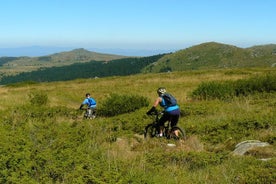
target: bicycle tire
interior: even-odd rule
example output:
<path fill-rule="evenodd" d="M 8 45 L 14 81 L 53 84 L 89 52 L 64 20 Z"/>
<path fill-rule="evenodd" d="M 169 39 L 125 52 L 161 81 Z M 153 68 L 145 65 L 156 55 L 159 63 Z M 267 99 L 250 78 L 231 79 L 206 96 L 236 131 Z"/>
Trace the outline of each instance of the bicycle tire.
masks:
<path fill-rule="evenodd" d="M 176 127 L 172 127 L 171 132 L 170 138 L 172 138 L 176 140 L 186 140 L 186 135 L 185 130 L 179 127 L 175 126 Z M 176 131 L 178 131 L 178 136 L 177 136 L 173 133 Z"/>
<path fill-rule="evenodd" d="M 87 110 L 86 110 L 84 114 L 83 119 L 95 119 L 96 117 L 96 111 L 92 109 L 90 112 Z"/>
<path fill-rule="evenodd" d="M 144 131 L 144 138 L 147 139 L 152 138 L 156 136 L 158 132 L 157 128 L 154 124 L 151 124 L 147 125 Z"/>

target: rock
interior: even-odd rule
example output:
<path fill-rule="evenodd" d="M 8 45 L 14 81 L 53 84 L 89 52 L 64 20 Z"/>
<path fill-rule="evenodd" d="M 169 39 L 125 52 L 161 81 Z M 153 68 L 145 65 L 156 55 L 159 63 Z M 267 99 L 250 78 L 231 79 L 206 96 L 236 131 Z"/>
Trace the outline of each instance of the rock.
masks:
<path fill-rule="evenodd" d="M 265 142 L 262 142 L 258 140 L 246 140 L 248 141 L 244 141 L 240 143 L 235 146 L 235 150 L 231 153 L 234 155 L 244 155 L 247 151 L 252 149 L 253 148 L 258 147 L 262 147 L 269 146 L 269 143 Z"/>
<path fill-rule="evenodd" d="M 170 147 L 175 147 L 177 145 L 169 143 L 166 145 Z"/>

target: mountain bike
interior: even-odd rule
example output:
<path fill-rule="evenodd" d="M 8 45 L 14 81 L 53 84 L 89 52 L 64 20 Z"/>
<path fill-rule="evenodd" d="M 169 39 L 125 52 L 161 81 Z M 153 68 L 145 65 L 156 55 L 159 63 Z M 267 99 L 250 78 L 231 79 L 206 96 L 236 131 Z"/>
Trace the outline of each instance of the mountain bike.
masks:
<path fill-rule="evenodd" d="M 96 117 L 96 109 L 90 108 L 86 108 L 82 110 L 86 110 L 85 111 L 83 118 L 84 119 L 95 119 Z"/>
<path fill-rule="evenodd" d="M 171 127 L 171 122 L 169 121 L 165 123 L 163 130 L 163 136 L 161 137 L 164 137 L 168 139 L 182 140 L 186 140 L 186 134 L 184 129 L 177 126 Z M 160 128 L 158 124 L 160 115 L 164 114 L 162 113 L 164 112 L 157 112 L 149 115 L 153 117 L 154 117 L 154 121 L 146 126 L 144 132 L 144 138 L 149 139 L 147 138 L 151 138 L 158 137 Z"/>

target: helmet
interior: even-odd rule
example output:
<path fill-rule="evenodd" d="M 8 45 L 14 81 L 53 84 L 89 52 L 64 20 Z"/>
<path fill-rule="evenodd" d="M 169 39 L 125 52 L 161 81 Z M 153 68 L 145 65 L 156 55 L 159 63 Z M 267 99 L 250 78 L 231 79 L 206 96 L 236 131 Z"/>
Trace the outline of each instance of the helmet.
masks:
<path fill-rule="evenodd" d="M 166 93 L 166 89 L 164 87 L 160 87 L 159 89 L 158 87 L 157 93 L 160 95 Z"/>
<path fill-rule="evenodd" d="M 86 97 L 90 96 L 90 93 L 86 93 L 85 97 L 86 95 Z"/>

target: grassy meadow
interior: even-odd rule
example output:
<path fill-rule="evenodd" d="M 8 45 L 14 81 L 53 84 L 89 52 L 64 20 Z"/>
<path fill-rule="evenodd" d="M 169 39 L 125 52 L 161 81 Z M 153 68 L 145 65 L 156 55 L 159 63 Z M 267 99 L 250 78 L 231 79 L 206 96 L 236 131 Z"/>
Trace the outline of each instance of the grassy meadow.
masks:
<path fill-rule="evenodd" d="M 229 99 L 196 100 L 190 95 L 202 82 L 215 81 L 235 81 L 241 79 L 247 79 L 253 76 L 276 72 L 276 68 L 251 68 L 247 69 L 204 70 L 150 74 L 142 74 L 123 77 L 114 77 L 86 79 L 78 79 L 73 81 L 29 84 L 23 83 L 0 87 L 0 133 L 1 137 L 0 146 L 0 183 L 98 183 L 166 183 L 170 184 L 209 183 L 276 183 L 276 178 L 276 148 L 275 144 L 276 136 L 276 92 L 253 93 L 246 96 L 240 96 Z M 145 114 L 157 96 L 156 89 L 161 86 L 166 87 L 168 91 L 176 97 L 181 108 L 181 117 L 179 121 L 179 126 L 185 129 L 188 137 L 186 142 L 161 139 L 144 140 L 143 135 L 144 127 L 153 120 Z M 90 92 L 97 101 L 99 110 L 103 108 L 105 100 L 113 94 L 142 96 L 148 99 L 149 105 L 132 112 L 109 117 L 105 116 L 99 116 L 93 120 L 82 120 L 83 112 L 78 110 L 86 92 Z M 243 156 L 235 156 L 231 154 L 236 144 L 246 140 L 258 140 L 270 143 L 270 146 L 251 150 Z M 38 106 L 31 103 L 31 94 L 43 94 L 48 103 Z M 167 143 L 174 143 L 176 147 L 168 147 Z"/>

